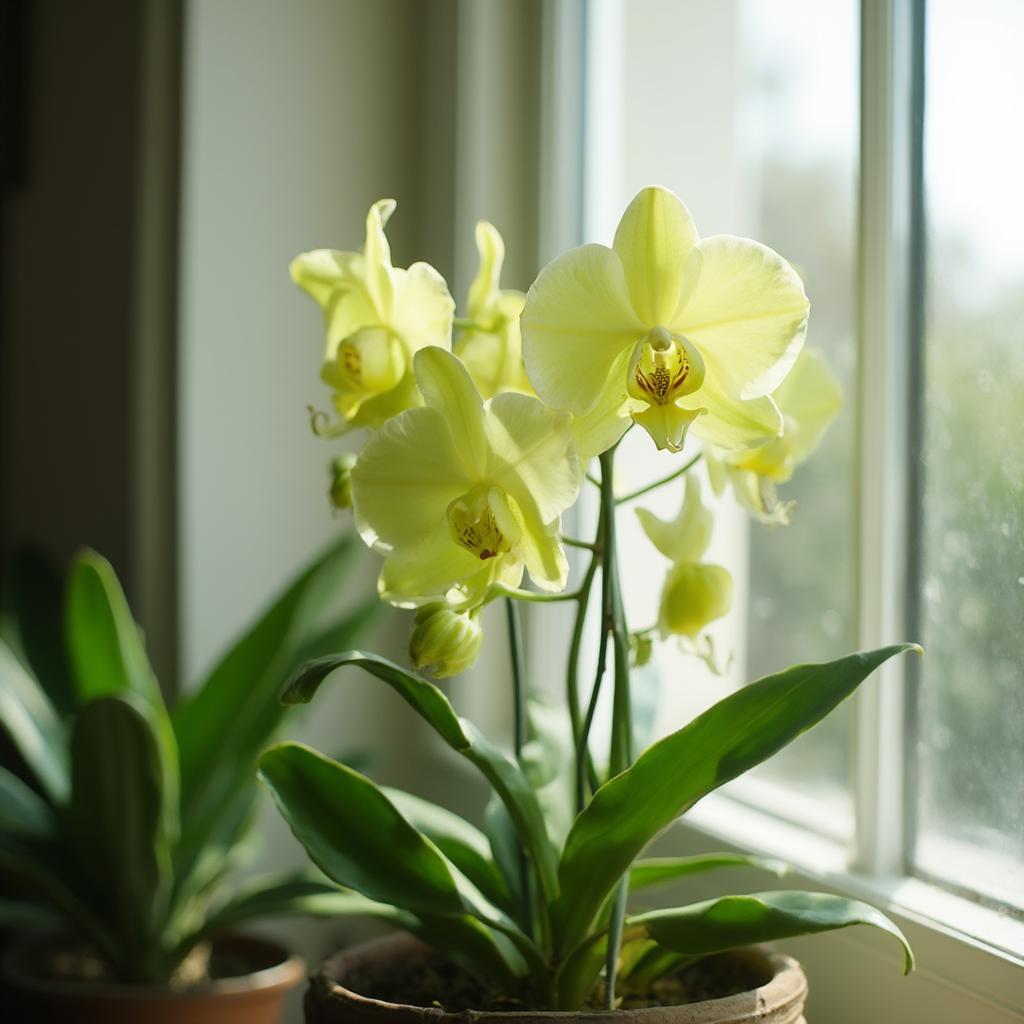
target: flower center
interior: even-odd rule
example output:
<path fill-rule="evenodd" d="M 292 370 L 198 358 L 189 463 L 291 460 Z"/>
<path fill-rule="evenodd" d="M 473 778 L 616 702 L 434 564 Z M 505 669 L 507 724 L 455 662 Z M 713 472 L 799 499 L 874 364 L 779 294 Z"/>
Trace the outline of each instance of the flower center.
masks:
<path fill-rule="evenodd" d="M 484 562 L 510 551 L 520 531 L 507 497 L 495 489 L 481 486 L 456 499 L 448 506 L 447 517 L 453 540 Z"/>
<path fill-rule="evenodd" d="M 685 337 L 671 334 L 666 328 L 658 326 L 652 329 L 634 351 L 630 366 L 627 387 L 630 396 L 651 405 L 664 406 L 699 389 L 704 382 L 705 374 L 704 362 L 695 346 Z"/>

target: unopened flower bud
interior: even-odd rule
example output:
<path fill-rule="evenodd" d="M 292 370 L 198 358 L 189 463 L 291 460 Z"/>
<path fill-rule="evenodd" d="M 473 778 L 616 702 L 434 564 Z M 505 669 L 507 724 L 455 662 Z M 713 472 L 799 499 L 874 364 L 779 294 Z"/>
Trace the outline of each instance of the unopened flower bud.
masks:
<path fill-rule="evenodd" d="M 332 505 L 336 508 L 343 510 L 352 506 L 351 474 L 357 458 L 355 454 L 347 453 L 334 459 L 330 465 L 331 479 L 329 494 Z"/>
<path fill-rule="evenodd" d="M 662 592 L 659 623 L 663 633 L 696 638 L 707 625 L 727 614 L 732 606 L 733 582 L 730 573 L 722 566 L 692 562 L 684 562 L 671 567 Z"/>
<path fill-rule="evenodd" d="M 467 612 L 456 611 L 444 605 L 432 604 L 418 610 L 408 652 L 416 669 L 431 669 L 435 678 L 444 678 L 461 674 L 475 663 L 482 646 L 483 636 L 478 610 Z"/>

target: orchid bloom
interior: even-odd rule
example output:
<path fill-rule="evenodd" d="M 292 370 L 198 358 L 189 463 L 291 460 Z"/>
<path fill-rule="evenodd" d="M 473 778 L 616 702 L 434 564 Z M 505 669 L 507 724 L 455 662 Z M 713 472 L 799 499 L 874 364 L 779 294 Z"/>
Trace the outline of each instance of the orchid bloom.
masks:
<path fill-rule="evenodd" d="M 698 479 L 691 474 L 687 476 L 684 501 L 676 518 L 670 521 L 662 520 L 648 509 L 638 508 L 637 514 L 644 532 L 659 551 L 672 562 L 662 590 L 659 614 L 659 630 L 662 636 L 675 635 L 695 640 L 708 624 L 728 613 L 732 604 L 733 584 L 731 574 L 723 567 L 701 561 L 712 537 L 713 523 L 712 513 L 702 505 Z"/>
<path fill-rule="evenodd" d="M 789 523 L 794 503 L 779 501 L 775 484 L 789 481 L 796 467 L 811 455 L 842 406 L 842 392 L 840 384 L 819 351 L 805 347 L 793 368 L 773 396 L 784 419 L 784 432 L 782 436 L 750 451 L 707 453 L 709 477 L 716 493 L 721 493 L 727 480 L 732 483 L 734 492 L 740 503 L 760 521 L 769 525 L 785 525 Z"/>
<path fill-rule="evenodd" d="M 413 607 L 444 600 L 464 608 L 482 602 L 493 584 L 517 587 L 525 568 L 538 588 L 554 592 L 565 588 L 568 563 L 558 538 L 559 517 L 576 499 L 579 488 L 578 462 L 569 431 L 570 415 L 550 410 L 534 397 L 508 392 L 484 402 L 459 358 L 437 347 L 427 347 L 414 356 L 415 378 L 425 406 L 407 410 L 389 420 L 366 444 L 351 475 L 355 521 L 363 539 L 385 556 L 378 586 L 383 598 L 396 605 Z"/>
<path fill-rule="evenodd" d="M 320 249 L 304 253 L 292 260 L 291 278 L 323 308 L 326 328 L 326 352 L 320 377 L 333 390 L 333 401 L 341 421 L 318 432 L 338 435 L 358 426 L 377 428 L 397 412 L 420 403 L 412 372 L 413 353 L 426 346 L 449 348 L 454 306 L 445 281 L 437 271 L 426 263 L 413 263 L 408 269 L 394 268 L 384 227 L 397 205 L 391 198 L 375 202 L 367 215 L 365 247 L 361 253 Z"/>
<path fill-rule="evenodd" d="M 548 264 L 529 291 L 521 319 L 526 372 L 538 395 L 553 408 L 584 414 L 602 405 L 609 410 L 610 431 L 620 436 L 631 417 L 646 429 L 659 449 L 681 450 L 689 426 L 703 439 L 724 449 L 746 448 L 782 434 L 782 419 L 771 396 L 792 366 L 803 344 L 809 305 L 799 276 L 781 256 L 758 242 L 724 235 L 700 239 L 690 213 L 675 195 L 662 187 L 644 188 L 628 206 L 618 226 L 612 248 L 589 243 L 569 251 Z"/>
<path fill-rule="evenodd" d="M 471 324 L 457 340 L 454 350 L 464 364 L 483 398 L 488 399 L 501 392 L 512 391 L 533 395 L 533 391 L 523 368 L 519 317 L 525 302 L 525 293 L 500 289 L 499 284 L 505 253 L 504 242 L 498 230 L 489 222 L 481 221 L 476 224 L 475 238 L 480 260 L 478 272 L 469 290 L 467 306 L 468 318 Z"/>

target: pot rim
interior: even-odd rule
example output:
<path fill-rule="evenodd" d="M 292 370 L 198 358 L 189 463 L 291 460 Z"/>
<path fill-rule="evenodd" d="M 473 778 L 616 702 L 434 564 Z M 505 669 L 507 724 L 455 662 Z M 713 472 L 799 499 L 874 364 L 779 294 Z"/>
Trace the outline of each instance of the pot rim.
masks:
<path fill-rule="evenodd" d="M 565 1011 L 543 1010 L 482 1011 L 472 1009 L 453 1011 L 370 998 L 348 989 L 337 979 L 341 972 L 384 954 L 391 958 L 432 948 L 414 936 L 398 933 L 360 944 L 334 954 L 321 963 L 313 983 L 319 978 L 328 981 L 330 996 L 371 1014 L 379 1014 L 381 1021 L 392 1019 L 384 1015 L 413 1009 L 423 1019 L 429 1019 L 441 1024 L 476 1022 L 516 1022 L 524 1020 L 548 1021 L 557 1020 L 588 1022 L 637 1019 L 641 1013 L 646 1020 L 672 1019 L 683 1006 L 692 1013 L 703 1007 L 714 1007 L 723 1021 L 733 1019 L 737 1014 L 750 1013 L 750 995 L 756 996 L 757 1004 L 775 1011 L 803 1003 L 807 995 L 807 981 L 799 962 L 794 958 L 764 946 L 752 946 L 724 952 L 765 964 L 773 974 L 765 984 L 730 996 L 670 1006 L 658 1006 L 608 1011 L 580 1010 Z"/>
<path fill-rule="evenodd" d="M 250 935 L 230 934 L 213 939 L 217 945 L 260 951 L 267 957 L 273 956 L 277 962 L 246 974 L 217 979 L 188 989 L 174 990 L 162 985 L 100 983 L 71 979 L 44 978 L 34 973 L 29 965 L 32 953 L 63 936 L 50 933 L 19 938 L 10 944 L 0 961 L 0 972 L 6 981 L 20 990 L 38 995 L 117 1000 L 158 999 L 183 1003 L 213 997 L 240 998 L 286 991 L 296 986 L 306 975 L 305 961 L 274 941 Z"/>

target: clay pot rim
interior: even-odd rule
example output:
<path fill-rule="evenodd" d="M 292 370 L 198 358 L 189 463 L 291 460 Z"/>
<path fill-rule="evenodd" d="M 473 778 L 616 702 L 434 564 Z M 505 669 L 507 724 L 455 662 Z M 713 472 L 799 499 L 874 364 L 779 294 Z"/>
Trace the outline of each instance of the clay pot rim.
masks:
<path fill-rule="evenodd" d="M 421 1019 L 430 1019 L 439 1024 L 464 1024 L 468 1021 L 486 1024 L 490 1022 L 531 1020 L 542 1021 L 602 1021 L 622 1020 L 673 1018 L 684 1006 L 691 1014 L 703 1007 L 712 1008 L 724 1020 L 750 1013 L 750 996 L 755 996 L 758 1004 L 776 1010 L 804 1002 L 807 994 L 807 981 L 799 962 L 791 957 L 764 946 L 753 946 L 727 952 L 764 963 L 773 972 L 766 984 L 733 995 L 674 1006 L 660 1006 L 608 1011 L 584 1010 L 560 1011 L 546 1010 L 481 1011 L 472 1009 L 452 1011 L 370 998 L 346 988 L 337 978 L 341 971 L 375 958 L 382 953 L 394 958 L 404 952 L 428 950 L 429 946 L 411 935 L 396 934 L 360 944 L 326 958 L 320 965 L 318 977 L 330 982 L 330 996 L 375 1014 L 394 1014 L 414 1010 Z"/>
<path fill-rule="evenodd" d="M 7 981 L 22 991 L 40 995 L 125 1001 L 144 999 L 157 999 L 182 1003 L 214 997 L 233 998 L 287 991 L 296 986 L 307 975 L 305 962 L 274 941 L 249 935 L 231 934 L 216 937 L 213 941 L 220 945 L 260 951 L 275 958 L 277 962 L 246 974 L 217 979 L 188 989 L 173 990 L 161 985 L 97 983 L 79 980 L 46 978 L 35 975 L 27 965 L 34 951 L 61 938 L 58 934 L 28 936 L 13 942 L 4 953 L 0 966 L 0 972 Z"/>

